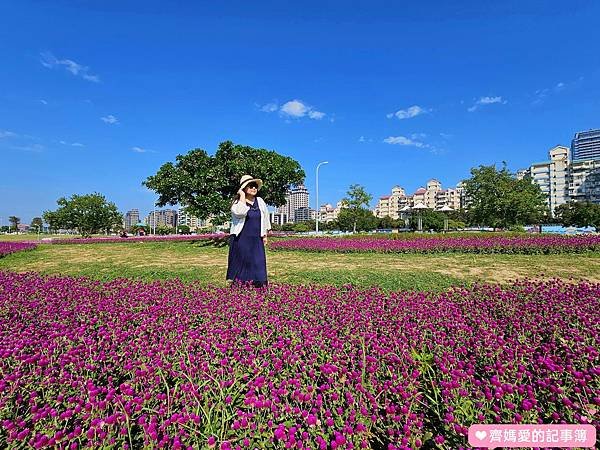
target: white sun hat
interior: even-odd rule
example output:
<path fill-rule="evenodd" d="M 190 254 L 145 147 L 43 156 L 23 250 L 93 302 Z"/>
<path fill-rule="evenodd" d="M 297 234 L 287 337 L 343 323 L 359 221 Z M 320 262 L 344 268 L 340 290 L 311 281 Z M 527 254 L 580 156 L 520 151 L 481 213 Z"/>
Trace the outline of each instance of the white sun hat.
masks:
<path fill-rule="evenodd" d="M 247 185 L 253 182 L 254 182 L 258 185 L 258 189 L 256 190 L 260 190 L 264 182 L 260 179 L 255 178 L 250 175 L 245 175 L 241 177 L 240 182 L 240 189 L 244 189 Z"/>

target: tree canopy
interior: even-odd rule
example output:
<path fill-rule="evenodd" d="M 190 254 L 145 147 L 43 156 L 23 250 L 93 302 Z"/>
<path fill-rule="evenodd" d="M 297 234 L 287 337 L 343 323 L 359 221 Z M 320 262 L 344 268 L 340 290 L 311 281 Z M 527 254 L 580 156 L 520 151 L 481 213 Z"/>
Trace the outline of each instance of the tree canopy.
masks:
<path fill-rule="evenodd" d="M 15 216 L 10 216 L 9 219 L 9 221 L 16 231 L 18 231 L 18 225 L 20 224 L 21 220 L 19 217 Z"/>
<path fill-rule="evenodd" d="M 59 207 L 56 211 L 45 211 L 43 214 L 44 220 L 49 224 L 51 229 L 72 229 L 77 230 L 82 236 L 90 236 L 101 231 L 109 231 L 114 228 L 118 228 L 122 227 L 123 217 L 118 211 L 114 203 L 107 201 L 104 196 L 98 193 L 83 195 L 74 195 L 69 199 L 63 197 L 56 200 Z"/>
<path fill-rule="evenodd" d="M 239 188 L 239 179 L 246 174 L 262 179 L 264 184 L 259 194 L 268 205 L 279 206 L 284 205 L 287 192 L 292 185 L 302 184 L 305 174 L 299 163 L 292 158 L 280 155 L 274 151 L 235 144 L 229 140 L 220 144 L 214 156 L 210 156 L 205 150 L 197 148 L 184 155 L 177 155 L 175 163 L 169 162 L 162 165 L 156 174 L 148 177 L 143 184 L 158 194 L 157 206 L 181 204 L 185 206 L 187 211 L 201 219 L 213 218 L 213 223 L 221 223 L 229 217 L 231 203 Z"/>
<path fill-rule="evenodd" d="M 374 217 L 371 211 L 367 210 L 372 197 L 373 196 L 366 192 L 364 187 L 358 184 L 354 184 L 349 187 L 347 195 L 342 201 L 342 208 L 339 219 L 340 227 L 344 227 L 345 221 L 350 221 L 352 224 L 352 230 L 356 233 L 359 220 L 367 218 L 365 211 L 369 214 Z M 376 222 L 372 229 L 373 229 L 377 226 Z M 367 226 L 372 226 L 370 222 Z"/>
<path fill-rule="evenodd" d="M 469 214 L 470 222 L 474 224 L 488 226 L 495 228 L 508 228 L 515 225 L 522 225 L 534 223 L 538 223 L 548 216 L 548 212 L 546 204 L 546 199 L 539 186 L 531 182 L 527 177 L 519 180 L 507 170 L 506 166 L 499 170 L 494 166 L 482 166 L 471 169 L 471 178 L 464 181 L 465 192 L 469 205 Z"/>
<path fill-rule="evenodd" d="M 600 230 L 600 205 L 589 202 L 570 202 L 559 206 L 557 206 L 555 214 L 557 219 L 565 226 L 585 227 L 592 226 L 597 230 Z"/>
<path fill-rule="evenodd" d="M 43 227 L 43 221 L 41 217 L 34 217 L 31 222 L 30 227 L 35 229 L 37 231 L 41 231 Z"/>

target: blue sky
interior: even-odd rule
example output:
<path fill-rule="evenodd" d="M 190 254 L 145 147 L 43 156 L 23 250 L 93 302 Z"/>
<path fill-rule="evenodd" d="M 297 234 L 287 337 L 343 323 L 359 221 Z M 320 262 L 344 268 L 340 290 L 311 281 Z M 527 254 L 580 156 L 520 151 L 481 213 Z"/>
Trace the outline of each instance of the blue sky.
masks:
<path fill-rule="evenodd" d="M 575 131 L 600 127 L 600 1 L 516 1 L 280 2 L 38 1 L 19 0 L 0 3 L 0 158 L 0 222 L 5 225 L 9 215 L 18 215 L 25 224 L 46 209 L 55 209 L 58 197 L 101 191 L 123 211 L 136 207 L 145 215 L 156 198 L 140 184 L 166 162 L 198 146 L 212 154 L 223 140 L 275 150 L 298 160 L 308 174 L 306 182 L 314 208 L 315 167 L 319 161 L 330 161 L 319 170 L 319 201 L 335 203 L 343 197 L 350 184 L 361 183 L 376 200 L 397 184 L 411 192 L 435 177 L 447 188 L 468 177 L 471 166 L 506 162 L 511 171 L 545 159 L 551 145 L 569 145 Z"/>

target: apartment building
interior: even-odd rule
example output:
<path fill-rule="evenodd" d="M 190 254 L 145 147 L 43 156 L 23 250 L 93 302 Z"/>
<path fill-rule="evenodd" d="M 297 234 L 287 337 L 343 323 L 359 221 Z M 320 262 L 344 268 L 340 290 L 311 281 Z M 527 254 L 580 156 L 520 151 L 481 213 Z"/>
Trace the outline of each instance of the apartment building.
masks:
<path fill-rule="evenodd" d="M 595 203 L 600 203 L 600 159 L 591 159 L 589 160 L 580 160 L 572 161 L 570 167 L 568 191 L 568 198 L 572 201 L 587 201 Z"/>
<path fill-rule="evenodd" d="M 130 231 L 133 226 L 140 222 L 140 214 L 138 209 L 132 209 L 128 211 L 127 211 L 124 217 L 124 223 L 123 223 L 125 231 Z"/>
<path fill-rule="evenodd" d="M 175 227 L 177 222 L 177 211 L 172 209 L 153 211 L 146 217 L 146 224 L 151 227 L 163 225 L 164 226 Z"/>
<path fill-rule="evenodd" d="M 427 208 L 431 209 L 435 209 L 437 205 L 437 196 L 440 191 L 442 191 L 442 186 L 440 182 L 436 179 L 432 179 L 427 182 L 424 195 L 423 203 Z"/>
<path fill-rule="evenodd" d="M 553 216 L 556 207 L 571 201 L 588 201 L 600 204 L 600 159 L 569 160 L 569 148 L 564 146 L 556 146 L 549 150 L 550 161 L 532 164 L 528 170 L 519 170 L 522 176 L 529 175 L 534 183 L 538 185 L 547 198 L 547 205 Z"/>
<path fill-rule="evenodd" d="M 548 208 L 553 216 L 556 207 L 569 201 L 569 174 L 570 170 L 569 152 L 569 148 L 562 146 L 555 146 L 549 152 L 550 160 L 532 164 L 529 170 L 529 174 L 533 182 L 539 186 L 541 190 L 546 196 Z"/>
<path fill-rule="evenodd" d="M 312 220 L 316 220 L 316 211 L 309 207 L 300 207 L 295 209 L 294 214 L 294 223 L 299 223 L 308 221 Z"/>
<path fill-rule="evenodd" d="M 397 186 L 392 189 L 392 195 L 381 196 L 373 212 L 375 216 L 382 218 L 388 216 L 394 219 L 403 219 L 406 215 L 406 207 L 411 208 L 418 204 L 422 204 L 428 208 L 434 210 L 447 206 L 457 210 L 463 208 L 465 204 L 464 193 L 464 187 L 461 182 L 454 188 L 442 189 L 441 183 L 436 179 L 432 179 L 427 182 L 426 187 L 420 187 L 411 195 L 406 195 L 404 189 Z"/>
<path fill-rule="evenodd" d="M 334 208 L 331 204 L 325 204 L 320 206 L 319 215 L 319 222 L 329 222 L 333 221 L 337 219 L 341 210 L 343 206 L 343 202 L 339 200 Z"/>
<path fill-rule="evenodd" d="M 287 221 L 294 222 L 296 217 L 296 210 L 303 208 L 307 209 L 310 207 L 308 190 L 303 184 L 295 186 L 289 190 L 286 196 L 286 202 L 282 207 L 277 208 L 276 212 L 283 215 L 280 217 L 287 217 Z M 309 212 L 300 212 L 297 216 L 303 218 L 306 216 L 310 217 L 311 213 Z"/>
<path fill-rule="evenodd" d="M 178 226 L 185 226 L 189 227 L 190 231 L 196 231 L 201 228 L 207 226 L 207 221 L 199 219 L 198 217 L 191 214 L 184 208 L 181 208 L 177 216 L 177 222 Z"/>
<path fill-rule="evenodd" d="M 435 209 L 440 209 L 447 206 L 455 210 L 459 210 L 462 206 L 461 197 L 461 190 L 457 189 L 450 188 L 439 191 L 436 195 L 435 200 Z"/>

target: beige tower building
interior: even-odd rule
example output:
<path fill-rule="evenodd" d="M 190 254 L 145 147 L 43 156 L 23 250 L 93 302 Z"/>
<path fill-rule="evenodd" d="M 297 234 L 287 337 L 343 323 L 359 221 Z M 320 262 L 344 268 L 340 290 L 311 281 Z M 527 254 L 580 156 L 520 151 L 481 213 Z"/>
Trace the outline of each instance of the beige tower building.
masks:
<path fill-rule="evenodd" d="M 547 205 L 552 216 L 556 207 L 569 202 L 569 175 L 570 169 L 569 148 L 562 146 L 556 146 L 549 151 L 550 160 L 545 162 L 535 163 L 531 165 L 529 172 L 533 182 L 538 185 L 547 198 Z"/>

